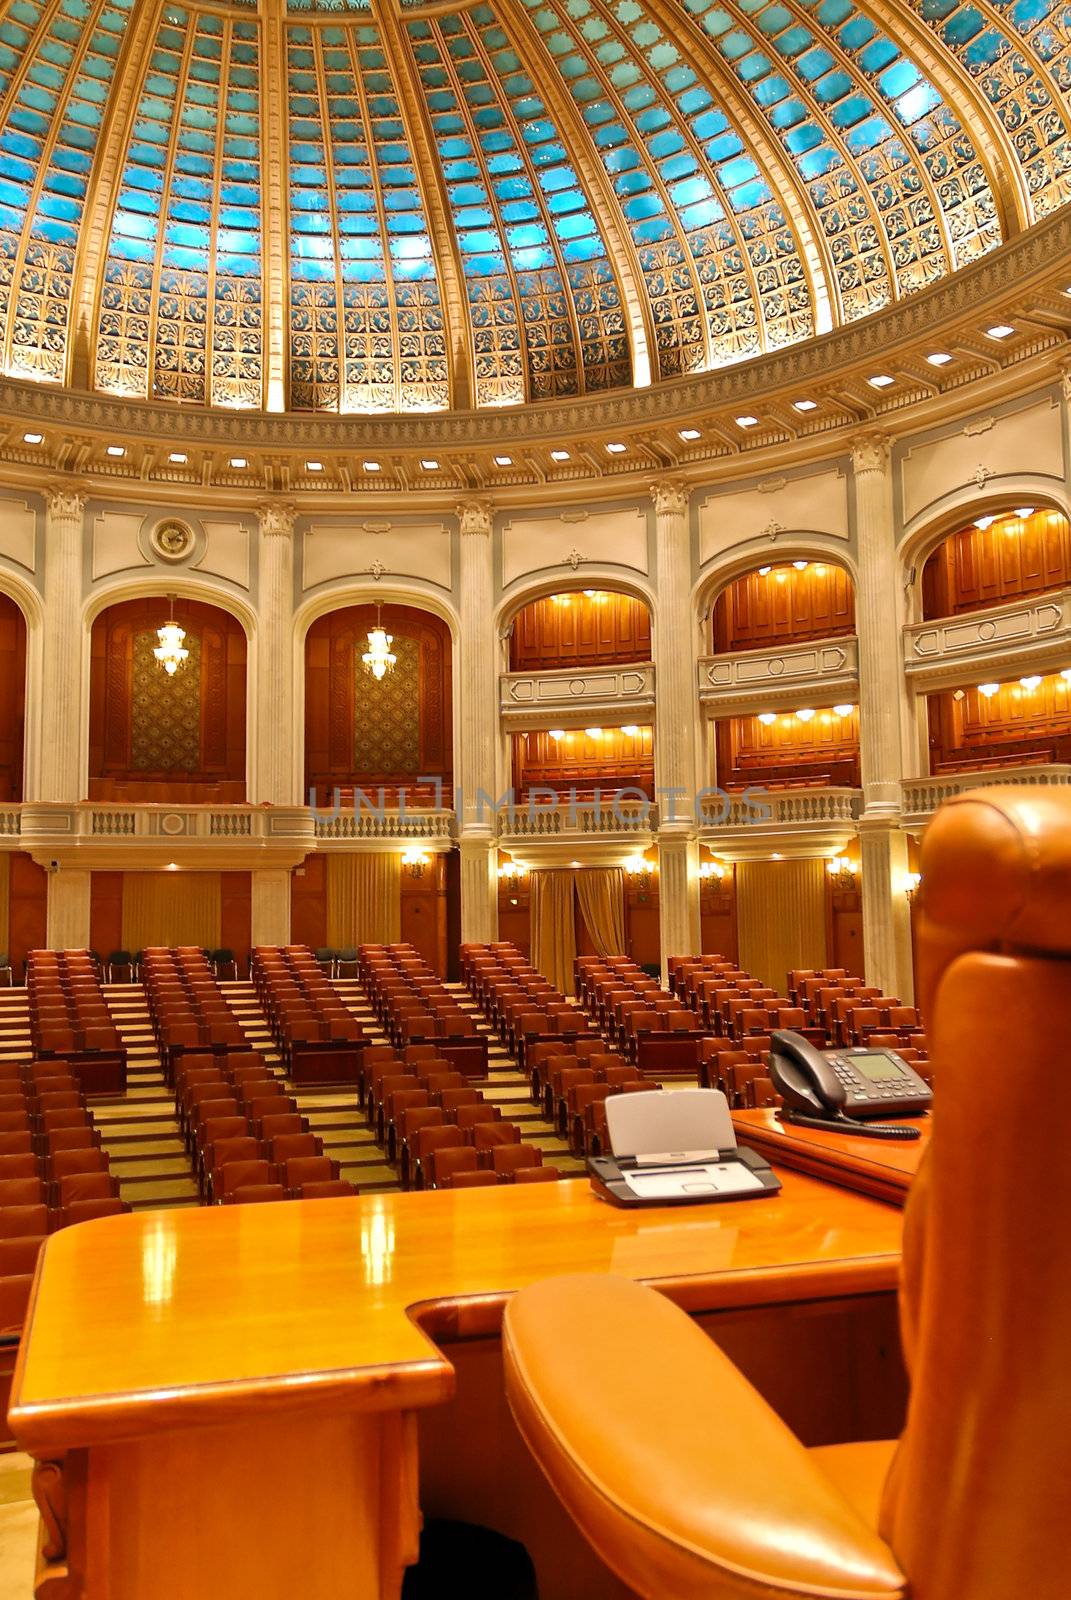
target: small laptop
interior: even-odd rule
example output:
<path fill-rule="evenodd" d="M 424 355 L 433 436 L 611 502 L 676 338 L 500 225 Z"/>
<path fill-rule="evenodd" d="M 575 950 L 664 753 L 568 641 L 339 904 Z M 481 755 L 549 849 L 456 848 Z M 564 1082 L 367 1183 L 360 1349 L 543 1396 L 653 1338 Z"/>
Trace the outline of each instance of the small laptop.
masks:
<path fill-rule="evenodd" d="M 738 1147 L 726 1098 L 719 1090 L 696 1088 L 609 1096 L 605 1102 L 611 1154 L 588 1159 L 588 1170 L 597 1193 L 616 1204 L 626 1206 L 658 1206 L 756 1198 L 778 1192 L 782 1186 L 767 1162 L 755 1152 Z"/>

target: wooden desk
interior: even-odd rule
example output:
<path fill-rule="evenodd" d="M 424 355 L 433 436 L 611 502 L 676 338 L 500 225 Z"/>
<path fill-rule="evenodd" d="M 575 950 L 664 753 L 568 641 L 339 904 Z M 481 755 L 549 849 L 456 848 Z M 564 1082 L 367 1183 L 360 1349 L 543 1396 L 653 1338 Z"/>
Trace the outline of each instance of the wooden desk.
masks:
<path fill-rule="evenodd" d="M 555 1184 L 135 1214 L 81 1225 L 53 1235 L 43 1251 L 12 1392 L 10 1421 L 19 1444 L 36 1456 L 35 1486 L 46 1538 L 38 1595 L 89 1600 L 288 1600 L 397 1599 L 404 1566 L 415 1558 L 418 1529 L 416 1412 L 451 1398 L 454 1370 L 434 1340 L 468 1339 L 497 1331 L 507 1295 L 536 1278 L 569 1271 L 609 1271 L 658 1284 L 693 1313 L 888 1292 L 896 1285 L 901 1219 L 877 1203 L 788 1172 L 777 1198 L 679 1210 L 623 1211 L 598 1202 L 583 1179 Z"/>
<path fill-rule="evenodd" d="M 921 1137 L 914 1142 L 886 1141 L 782 1124 L 772 1109 L 734 1111 L 733 1121 L 740 1143 L 750 1146 L 779 1168 L 788 1168 L 902 1206 L 930 1136 L 930 1118 L 902 1119 L 907 1123 L 921 1128 Z"/>

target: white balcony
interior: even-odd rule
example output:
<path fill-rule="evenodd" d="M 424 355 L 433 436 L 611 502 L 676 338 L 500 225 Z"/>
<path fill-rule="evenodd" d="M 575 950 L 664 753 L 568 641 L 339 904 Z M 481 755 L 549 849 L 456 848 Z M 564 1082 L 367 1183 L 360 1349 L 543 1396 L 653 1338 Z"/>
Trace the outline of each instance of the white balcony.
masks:
<path fill-rule="evenodd" d="M 1044 672 L 1071 666 L 1071 587 L 1040 596 L 1014 601 L 970 613 L 908 625 L 904 630 L 904 671 L 917 691 L 928 692 L 990 678 L 1018 677 L 1030 671 Z"/>
<path fill-rule="evenodd" d="M 455 815 L 449 810 L 416 810 L 407 808 L 403 811 L 357 809 L 352 806 L 327 813 L 318 809 L 314 815 L 316 840 L 323 845 L 380 849 L 386 851 L 418 843 L 434 850 L 450 849 L 455 833 Z"/>
<path fill-rule="evenodd" d="M 715 854 L 729 860 L 767 859 L 776 854 L 791 857 L 831 856 L 840 853 L 855 835 L 862 806 L 862 792 L 854 788 L 826 786 L 780 790 L 765 789 L 757 785 L 742 795 L 726 796 L 703 807 L 699 839 Z"/>
<path fill-rule="evenodd" d="M 633 721 L 646 724 L 653 720 L 655 701 L 655 668 L 650 662 L 629 665 L 508 673 L 500 676 L 500 711 L 503 724 L 514 729 L 534 729 L 556 726 L 581 726 L 603 721 L 614 723 Z"/>
<path fill-rule="evenodd" d="M 314 845 L 312 812 L 303 807 L 100 804 L 91 801 L 73 805 L 30 801 L 19 808 L 19 844 L 40 862 L 105 870 L 109 867 L 152 870 L 176 862 L 185 867 L 236 870 L 297 865 Z"/>
<path fill-rule="evenodd" d="M 699 698 L 705 710 L 712 716 L 744 715 L 763 710 L 790 710 L 802 705 L 825 705 L 858 701 L 858 646 L 855 634 L 829 639 L 807 641 L 774 649 L 739 651 L 702 657 L 698 661 Z"/>
<path fill-rule="evenodd" d="M 903 801 L 902 810 L 903 826 L 910 830 L 924 825 L 944 801 L 972 790 L 1001 785 L 1035 785 L 1045 787 L 1061 787 L 1071 785 L 1071 764 L 1048 763 L 962 772 L 928 778 L 904 780 L 902 786 Z"/>
<path fill-rule="evenodd" d="M 567 866 L 574 857 L 584 865 L 618 865 L 651 846 L 658 823 L 658 811 L 654 803 L 646 804 L 628 798 L 615 805 L 611 793 L 600 801 L 580 800 L 553 805 L 538 799 L 527 805 L 522 802 L 498 815 L 500 846 L 533 867 Z"/>

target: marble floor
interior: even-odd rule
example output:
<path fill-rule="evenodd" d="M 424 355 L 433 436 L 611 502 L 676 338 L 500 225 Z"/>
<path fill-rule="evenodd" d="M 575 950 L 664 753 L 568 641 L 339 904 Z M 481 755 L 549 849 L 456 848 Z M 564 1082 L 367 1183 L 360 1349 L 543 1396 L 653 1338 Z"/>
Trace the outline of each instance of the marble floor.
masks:
<path fill-rule="evenodd" d="M 30 1457 L 19 1453 L 0 1453 L 0 1595 L 5 1600 L 32 1600 L 38 1520 L 30 1489 Z"/>

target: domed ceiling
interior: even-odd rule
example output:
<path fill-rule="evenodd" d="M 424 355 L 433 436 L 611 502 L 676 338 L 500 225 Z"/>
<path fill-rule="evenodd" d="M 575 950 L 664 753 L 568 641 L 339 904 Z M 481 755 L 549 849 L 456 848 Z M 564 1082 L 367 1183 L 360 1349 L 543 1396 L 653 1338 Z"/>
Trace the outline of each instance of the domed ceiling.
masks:
<path fill-rule="evenodd" d="M 393 0 L 249 0 L 193 9 L 143 0 L 0 0 L 0 327 L 6 373 L 128 396 L 271 410 L 378 412 L 497 406 L 616 389 L 707 370 L 795 342 L 873 312 L 964 265 L 1067 201 L 1071 192 L 1071 7 L 1057 0 L 499 0 L 464 7 Z"/>

